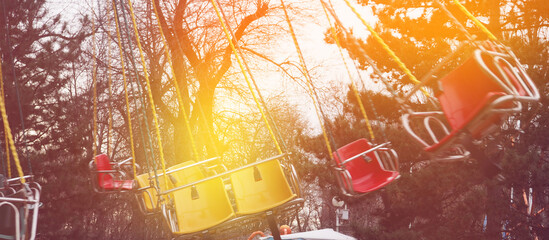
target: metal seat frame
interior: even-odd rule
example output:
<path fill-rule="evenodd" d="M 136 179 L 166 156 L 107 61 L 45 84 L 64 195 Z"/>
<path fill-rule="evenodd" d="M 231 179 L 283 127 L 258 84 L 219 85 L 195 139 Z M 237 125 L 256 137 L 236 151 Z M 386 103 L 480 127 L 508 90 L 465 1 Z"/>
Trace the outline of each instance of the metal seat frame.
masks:
<path fill-rule="evenodd" d="M 247 224 L 263 220 L 266 216 L 270 216 L 293 210 L 298 209 L 302 206 L 304 201 L 301 197 L 301 192 L 295 169 L 292 164 L 287 163 L 281 164 L 281 165 L 291 189 L 296 197 L 280 205 L 269 210 L 258 213 L 245 215 L 239 215 L 213 227 L 206 230 L 188 234 L 176 235 L 176 238 L 188 238 L 209 236 L 223 232 L 231 232 L 233 227 L 247 222 Z M 159 193 L 162 196 L 169 195 L 177 191 L 195 186 L 198 184 L 217 178 L 224 177 L 241 170 L 253 167 L 266 162 L 278 160 L 287 157 L 289 154 L 284 153 L 273 157 L 262 160 L 260 160 L 250 164 L 206 177 L 200 180 L 180 186 Z M 173 233 L 177 232 L 177 221 L 174 214 L 175 209 L 172 204 L 167 203 L 162 205 L 162 212 L 170 227 L 170 229 Z M 196 165 L 195 163 L 187 166 L 173 170 L 173 172 L 182 170 Z"/>
<path fill-rule="evenodd" d="M 95 157 L 89 162 L 88 166 L 91 174 L 90 179 L 93 190 L 98 193 L 115 193 L 128 192 L 134 189 L 136 184 L 134 181 L 132 189 L 123 189 L 122 186 L 120 188 L 106 189 L 100 186 L 98 178 L 100 175 L 104 177 L 109 176 L 115 181 L 126 181 L 130 180 L 126 174 L 121 168 L 124 165 L 128 166 L 132 166 L 131 157 L 119 162 L 111 162 L 109 158 L 109 163 L 112 169 L 113 170 L 97 170 L 95 162 Z M 135 164 L 138 172 L 140 168 L 138 164 Z"/>
<path fill-rule="evenodd" d="M 32 240 L 35 238 L 36 234 L 38 215 L 40 204 L 41 185 L 31 180 L 33 176 L 24 176 L 25 179 L 30 182 L 24 184 L 20 183 L 20 178 L 7 179 L 7 186 L 5 186 L 4 191 L 0 196 L 0 207 L 6 207 L 14 211 L 14 216 L 13 221 L 14 223 L 14 235 L 10 236 L 5 236 L 9 239 L 21 240 L 26 239 Z M 2 239 L 2 235 L 0 235 L 0 239 Z"/>
<path fill-rule="evenodd" d="M 521 111 L 524 103 L 539 101 L 539 94 L 538 90 L 514 54 L 507 47 L 491 42 L 487 42 L 491 45 L 490 49 L 479 43 L 472 57 L 485 75 L 502 90 L 496 93 L 487 93 L 484 105 L 480 105 L 477 113 L 470 113 L 468 119 L 462 120 L 461 126 L 449 126 L 445 124 L 449 113 L 443 111 L 416 112 L 410 111 L 402 116 L 401 120 L 405 129 L 434 159 L 443 160 L 468 160 L 469 154 L 460 142 L 469 137 L 478 140 L 495 132 L 499 124 L 495 120 L 493 124 L 485 122 L 490 118 L 500 119 Z M 423 138 L 412 128 L 411 123 L 413 119 L 423 120 L 423 126 L 429 137 Z M 438 136 L 432 128 L 436 126 L 442 130 L 443 136 Z M 414 89 L 408 96 L 425 84 L 428 79 Z"/>
<path fill-rule="evenodd" d="M 170 189 L 162 189 L 158 187 L 154 184 L 150 184 L 155 178 L 164 176 L 164 173 L 159 173 L 157 174 L 151 173 L 148 174 L 149 185 L 137 187 L 135 195 L 140 210 L 143 214 L 148 215 L 154 214 L 162 212 L 162 209 L 159 203 L 160 202 L 165 200 L 158 199 L 161 201 L 153 201 L 153 197 L 159 197 L 158 193 L 165 191 Z M 221 158 L 219 157 L 216 157 L 208 159 L 178 168 L 167 170 L 166 173 L 168 175 L 196 166 L 201 166 L 206 168 L 210 170 L 213 168 L 222 169 L 226 169 L 223 165 L 217 164 L 209 166 L 209 164 Z M 147 201 L 151 202 L 151 208 L 147 207 L 146 202 Z M 171 201 L 172 197 L 168 196 L 171 199 L 167 199 L 164 201 Z M 152 194 L 150 190 L 151 190 L 158 194 Z M 216 170 L 212 170 L 213 172 L 218 171 Z"/>
<path fill-rule="evenodd" d="M 351 161 L 360 160 L 359 158 L 365 158 L 370 159 L 370 157 L 366 155 L 373 152 L 375 159 L 383 171 L 387 171 L 394 172 L 398 172 L 399 166 L 398 155 L 395 150 L 389 147 L 391 142 L 386 142 L 372 147 L 369 149 L 344 160 L 343 162 L 336 162 L 336 165 L 333 166 L 338 184 L 341 191 L 345 196 L 354 197 L 358 197 L 363 196 L 372 192 L 373 191 L 363 192 L 357 192 L 353 187 L 353 178 L 348 170 L 346 165 Z M 395 179 L 391 180 L 391 182 L 401 177 L 398 174 Z M 339 159 L 337 151 L 333 154 Z M 387 183 L 380 187 L 382 187 L 389 183 Z"/>

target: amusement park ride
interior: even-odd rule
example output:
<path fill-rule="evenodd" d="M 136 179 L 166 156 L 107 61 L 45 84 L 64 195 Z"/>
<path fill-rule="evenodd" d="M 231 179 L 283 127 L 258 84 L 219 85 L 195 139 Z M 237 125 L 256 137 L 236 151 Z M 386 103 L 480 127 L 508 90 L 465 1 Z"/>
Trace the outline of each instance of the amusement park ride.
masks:
<path fill-rule="evenodd" d="M 100 193 L 116 194 L 127 192 L 134 194 L 141 210 L 145 215 L 161 214 L 175 238 L 203 238 L 222 234 L 225 238 L 235 231 L 235 226 L 252 225 L 266 220 L 274 239 L 319 239 L 300 234 L 292 234 L 294 238 L 281 237 L 277 221 L 284 216 L 293 215 L 299 223 L 298 211 L 304 202 L 296 172 L 289 160 L 291 156 L 279 142 L 271 125 L 269 111 L 264 112 L 262 95 L 257 98 L 249 81 L 255 81 L 238 46 L 231 39 L 232 31 L 227 25 L 217 0 L 211 0 L 232 50 L 270 133 L 278 151 L 277 155 L 233 169 L 226 169 L 220 156 L 200 161 L 196 158 L 166 168 L 152 94 L 147 94 L 158 138 L 161 168 L 142 169 L 136 165 L 132 139 L 132 157 L 121 161 L 111 161 L 107 154 L 97 154 L 89 163 L 92 175 L 93 190 Z M 403 99 L 394 93 L 403 107 L 402 126 L 432 157 L 432 161 L 455 161 L 469 158 L 484 159 L 477 143 L 496 131 L 506 117 L 520 112 L 527 103 L 539 100 L 538 91 L 511 50 L 503 45 L 465 9 L 461 8 L 491 39 L 486 41 L 476 41 L 450 13 L 446 11 L 457 26 L 461 27 L 470 39 L 467 43 L 477 48 L 465 62 L 442 78 L 438 79 L 439 90 L 433 99 L 425 89 L 438 66 L 420 81 L 416 79 L 395 54 L 356 11 L 349 1 L 344 0 L 364 23 L 373 36 L 409 78 L 418 85 Z M 370 140 L 362 138 L 338 148 L 324 122 L 324 113 L 301 51 L 283 0 L 281 0 L 287 23 L 318 115 L 327 149 L 331 153 L 332 167 L 343 195 L 354 197 L 362 196 L 382 188 L 400 177 L 397 153 L 392 149 L 387 139 L 377 144 L 354 82 L 350 85 L 356 97 L 370 133 Z M 0 174 L 0 239 L 34 239 L 40 199 L 40 185 L 22 173 L 5 112 L 3 97 L 0 97 L 4 128 L 9 140 L 10 149 L 20 174 L 19 178 L 8 178 Z M 440 106 L 439 111 L 415 112 L 406 103 L 418 90 L 423 91 L 426 97 Z M 329 4 L 320 0 L 330 25 L 333 21 L 344 34 L 349 34 Z M 131 2 L 128 0 L 129 13 L 133 21 L 137 43 L 142 59 L 143 55 Z M 113 0 L 111 5 L 117 19 L 121 7 Z M 115 20 L 119 47 L 122 49 L 119 23 Z M 146 87 L 151 90 L 144 60 L 143 65 Z M 97 125 L 97 98 L 94 102 L 94 127 Z M 336 33 L 332 34 L 341 51 L 341 47 Z M 173 79 L 180 102 L 181 98 L 177 85 L 177 81 Z M 123 55 L 120 51 L 123 73 L 125 68 Z M 128 109 L 128 124 L 131 131 L 131 116 Z M 133 173 L 124 172 L 124 166 L 132 169 Z M 126 75 L 124 75 L 124 88 L 127 95 Z M 319 235 L 333 234 L 328 229 Z M 391 89 L 390 83 L 384 78 L 387 88 Z M 94 141 L 98 131 L 94 128 Z M 373 65 L 374 71 L 381 72 Z M 190 122 L 186 119 L 187 128 Z"/>

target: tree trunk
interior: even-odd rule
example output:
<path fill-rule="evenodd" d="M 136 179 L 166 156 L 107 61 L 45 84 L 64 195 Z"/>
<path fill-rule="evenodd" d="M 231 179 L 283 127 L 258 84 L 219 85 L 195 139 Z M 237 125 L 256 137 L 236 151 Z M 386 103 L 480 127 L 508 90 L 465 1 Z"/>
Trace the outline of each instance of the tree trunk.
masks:
<path fill-rule="evenodd" d="M 501 26 L 501 21 L 500 23 L 501 16 L 500 1 L 502 0 L 490 0 L 488 1 L 488 5 L 489 13 L 488 11 L 489 16 L 489 20 L 488 29 L 499 39 L 501 39 L 502 35 Z"/>
<path fill-rule="evenodd" d="M 174 155 L 175 164 L 183 162 L 190 160 L 194 160 L 196 161 L 201 159 L 196 159 L 196 156 L 193 156 L 191 144 L 189 137 L 189 133 L 188 133 L 186 125 L 182 117 L 179 118 L 180 121 L 176 121 L 173 125 L 174 129 L 174 134 L 173 138 L 174 144 L 174 151 L 175 157 Z"/>
<path fill-rule="evenodd" d="M 497 207 L 498 198 L 501 197 L 498 193 L 498 186 L 492 183 L 487 183 L 487 199 L 486 206 L 487 222 L 485 235 L 485 239 L 492 240 L 501 239 L 500 232 L 500 220 L 497 215 L 498 211 Z"/>
<path fill-rule="evenodd" d="M 192 118 L 198 120 L 192 124 L 198 128 L 196 140 L 197 140 L 197 147 L 200 149 L 206 149 L 209 156 L 215 154 L 213 145 L 217 144 L 217 140 L 213 132 L 213 105 L 214 95 L 215 89 L 209 88 L 206 85 L 203 89 L 202 86 L 199 95 L 198 100 L 195 104 L 193 115 L 197 116 Z"/>
<path fill-rule="evenodd" d="M 497 215 L 497 211 L 496 207 L 499 196 L 498 191 L 498 186 L 492 183 L 488 183 L 487 188 L 487 197 L 486 208 L 487 220 L 486 231 L 485 235 L 486 239 L 500 239 L 500 223 L 499 219 Z M 500 0 L 488 0 L 489 20 L 488 28 L 499 40 L 502 37 L 501 24 L 500 20 L 501 18 Z"/>

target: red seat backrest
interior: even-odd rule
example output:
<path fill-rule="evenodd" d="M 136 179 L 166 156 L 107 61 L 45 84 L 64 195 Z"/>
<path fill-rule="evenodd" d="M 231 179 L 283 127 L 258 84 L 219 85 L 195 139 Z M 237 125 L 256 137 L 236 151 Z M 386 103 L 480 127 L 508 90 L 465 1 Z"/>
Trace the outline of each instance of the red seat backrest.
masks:
<path fill-rule="evenodd" d="M 106 154 L 100 154 L 95 157 L 95 162 L 97 171 L 112 170 L 112 166 L 111 166 L 109 158 Z M 104 188 L 107 187 L 111 187 L 113 184 L 113 178 L 110 174 L 106 173 L 98 173 L 98 180 L 99 186 Z"/>
<path fill-rule="evenodd" d="M 439 80 L 442 89 L 441 93 L 437 96 L 446 117 L 452 129 L 462 129 L 470 121 L 473 116 L 477 114 L 481 106 L 487 103 L 487 99 L 494 95 L 503 95 L 504 90 L 491 78 L 486 74 L 477 62 L 475 58 L 471 57 L 463 64 Z M 491 58 L 483 60 L 488 64 L 493 66 Z"/>
<path fill-rule="evenodd" d="M 358 179 L 363 177 L 369 175 L 375 174 L 379 172 L 384 172 L 379 163 L 373 151 L 367 154 L 366 155 L 371 159 L 368 163 L 364 157 L 360 157 L 345 164 L 345 168 L 347 169 L 350 174 L 352 179 Z M 344 161 L 356 155 L 368 150 L 372 148 L 370 143 L 365 139 L 359 139 L 340 148 L 336 152 L 332 153 L 339 167 L 342 161 Z"/>

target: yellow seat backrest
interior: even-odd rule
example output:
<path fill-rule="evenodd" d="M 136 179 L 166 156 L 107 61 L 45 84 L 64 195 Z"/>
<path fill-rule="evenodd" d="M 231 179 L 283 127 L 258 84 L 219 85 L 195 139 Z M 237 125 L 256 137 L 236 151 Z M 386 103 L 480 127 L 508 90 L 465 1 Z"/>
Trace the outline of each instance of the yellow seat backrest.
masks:
<path fill-rule="evenodd" d="M 204 175 L 199 166 L 192 166 L 194 167 L 187 168 L 177 171 L 168 174 L 170 182 L 175 187 L 181 186 L 186 184 L 200 180 L 204 178 Z M 175 165 L 167 169 L 168 172 L 182 168 L 195 163 L 194 161 L 187 161 L 182 163 Z"/>
<path fill-rule="evenodd" d="M 230 178 L 235 197 L 238 214 L 251 214 L 265 211 L 278 206 L 296 197 L 292 192 L 283 172 L 278 160 L 274 160 L 268 162 L 262 163 L 256 166 L 256 170 L 252 167 L 241 170 L 231 174 Z"/>
<path fill-rule="evenodd" d="M 201 231 L 215 226 L 235 216 L 233 209 L 221 178 L 216 178 L 173 192 L 176 216 L 177 220 L 178 230 L 175 234 L 186 234 Z M 192 167 L 171 173 L 170 179 L 175 180 L 174 187 L 182 186 L 205 178 L 199 166 Z M 175 169 L 193 163 L 189 161 L 183 164 L 177 165 L 169 169 Z"/>
<path fill-rule="evenodd" d="M 158 206 L 157 205 L 157 192 L 155 188 L 150 188 L 145 190 L 142 194 L 143 201 L 145 206 L 144 206 L 146 211 L 151 211 L 155 210 Z M 136 176 L 136 178 L 139 188 L 149 187 L 150 185 L 149 176 L 155 177 L 154 173 L 147 173 Z M 158 176 L 158 180 L 159 186 L 161 191 L 164 191 L 173 187 L 173 186 L 168 180 L 168 187 L 165 183 L 164 176 Z M 162 172 L 160 169 L 156 174 L 161 174 Z"/>

